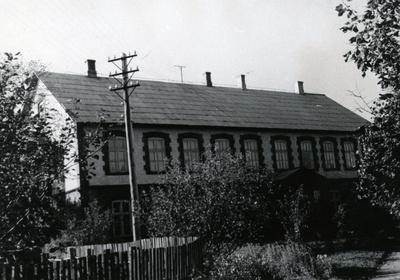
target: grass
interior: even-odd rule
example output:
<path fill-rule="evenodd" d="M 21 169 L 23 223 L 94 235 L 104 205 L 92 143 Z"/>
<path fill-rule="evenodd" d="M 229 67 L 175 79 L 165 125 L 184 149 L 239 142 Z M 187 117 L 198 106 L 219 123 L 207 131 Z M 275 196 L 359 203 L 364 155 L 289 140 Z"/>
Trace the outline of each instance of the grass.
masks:
<path fill-rule="evenodd" d="M 254 278 L 261 271 L 268 271 L 280 279 L 293 279 L 292 275 L 299 279 L 331 279 L 335 280 L 368 279 L 376 275 L 377 270 L 387 257 L 389 249 L 382 246 L 377 249 L 347 249 L 339 245 L 323 250 L 313 250 L 316 258 L 312 259 L 313 252 L 310 256 L 300 245 L 292 244 L 282 245 L 274 244 L 262 245 L 249 245 L 236 250 L 232 256 L 222 261 L 219 272 L 222 277 L 215 279 L 265 279 L 263 278 Z M 246 272 L 251 273 L 256 272 L 253 278 L 237 276 L 244 276 Z M 234 269 L 237 274 L 229 275 Z"/>
<path fill-rule="evenodd" d="M 332 254 L 328 256 L 330 258 L 332 266 L 332 279 L 338 280 L 347 279 L 369 279 L 375 275 L 376 271 L 383 261 L 387 254 L 383 251 L 381 251 L 353 250 L 355 251 L 347 251 L 339 252 Z"/>

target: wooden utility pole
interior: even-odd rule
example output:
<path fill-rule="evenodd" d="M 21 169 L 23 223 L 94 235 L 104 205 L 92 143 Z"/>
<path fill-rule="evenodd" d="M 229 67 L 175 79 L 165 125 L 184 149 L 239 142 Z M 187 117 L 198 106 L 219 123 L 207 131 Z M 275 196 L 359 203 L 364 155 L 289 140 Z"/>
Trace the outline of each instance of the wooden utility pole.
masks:
<path fill-rule="evenodd" d="M 133 241 L 139 240 L 141 239 L 140 226 L 140 221 L 136 217 L 136 216 L 140 209 L 139 200 L 139 193 L 137 183 L 135 168 L 133 141 L 133 131 L 132 126 L 130 104 L 129 100 L 130 96 L 134 90 L 139 84 L 132 84 L 130 80 L 134 73 L 138 71 L 139 68 L 127 70 L 132 58 L 137 56 L 135 51 L 133 55 L 129 54 L 128 57 L 124 52 L 120 58 L 109 59 L 108 62 L 111 62 L 121 70 L 121 73 L 110 74 L 119 84 L 112 88 L 110 85 L 110 91 L 114 91 L 124 102 L 124 109 L 125 127 L 128 159 L 129 179 L 130 186 L 131 206 L 132 231 L 133 237 Z M 121 61 L 121 68 L 115 64 L 115 61 Z M 115 77 L 122 75 L 123 80 L 121 81 Z M 118 92 L 119 90 L 123 90 L 123 95 L 121 96 Z M 129 62 L 126 61 L 130 58 Z M 128 91 L 132 88 L 131 92 Z"/>

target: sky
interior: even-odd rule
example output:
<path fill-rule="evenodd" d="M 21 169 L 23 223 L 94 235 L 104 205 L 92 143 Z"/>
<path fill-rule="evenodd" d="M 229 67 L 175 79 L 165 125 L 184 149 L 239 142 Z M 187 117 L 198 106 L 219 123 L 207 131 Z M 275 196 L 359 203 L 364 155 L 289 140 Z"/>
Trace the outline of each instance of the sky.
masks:
<path fill-rule="evenodd" d="M 181 81 L 181 68 L 184 83 L 205 84 L 205 72 L 211 72 L 214 86 L 237 86 L 238 77 L 242 74 L 246 75 L 247 88 L 279 90 L 293 92 L 296 81 L 303 81 L 305 92 L 324 94 L 360 115 L 359 109 L 363 102 L 352 96 L 350 91 L 363 96 L 367 102 L 373 101 L 381 91 L 373 74 L 369 73 L 364 79 L 354 63 L 344 61 L 343 54 L 353 48 L 348 42 L 349 36 L 340 31 L 347 18 L 338 17 L 335 8 L 342 0 L 158 0 L 0 0 L 0 52 L 21 52 L 25 61 L 36 60 L 44 64 L 48 70 L 54 72 L 87 75 L 86 59 L 95 59 L 98 76 L 106 76 L 117 69 L 107 58 L 120 57 L 122 53 L 137 53 L 137 57 L 132 60 L 131 67 L 140 69 L 133 78 L 177 82 Z M 353 6 L 361 10 L 367 0 L 354 0 Z"/>

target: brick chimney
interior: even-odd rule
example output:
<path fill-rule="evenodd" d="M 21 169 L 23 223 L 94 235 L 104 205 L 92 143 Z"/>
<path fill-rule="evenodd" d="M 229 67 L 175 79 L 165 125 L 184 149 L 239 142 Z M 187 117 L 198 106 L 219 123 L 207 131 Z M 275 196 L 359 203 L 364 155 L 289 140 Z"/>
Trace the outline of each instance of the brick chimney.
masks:
<path fill-rule="evenodd" d="M 87 61 L 88 67 L 88 77 L 92 78 L 96 78 L 97 76 L 97 74 L 95 64 L 96 61 L 92 59 L 88 59 Z"/>
<path fill-rule="evenodd" d="M 211 74 L 211 72 L 206 72 L 206 83 L 207 87 L 212 87 Z"/>
<path fill-rule="evenodd" d="M 241 77 L 241 86 L 242 90 L 246 90 L 247 89 L 245 79 L 245 75 L 242 74 Z"/>
<path fill-rule="evenodd" d="M 304 87 L 303 83 L 304 85 L 303 81 L 298 81 L 295 85 L 295 93 L 297 93 L 301 95 L 305 95 Z"/>

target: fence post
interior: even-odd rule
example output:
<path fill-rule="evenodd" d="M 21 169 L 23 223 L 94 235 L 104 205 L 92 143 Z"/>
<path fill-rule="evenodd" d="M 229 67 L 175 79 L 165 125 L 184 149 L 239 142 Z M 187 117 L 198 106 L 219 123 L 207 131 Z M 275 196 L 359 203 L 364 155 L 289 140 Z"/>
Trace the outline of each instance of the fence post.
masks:
<path fill-rule="evenodd" d="M 139 265 L 138 248 L 133 246 L 131 248 L 131 270 L 132 280 L 139 280 Z"/>
<path fill-rule="evenodd" d="M 110 256 L 110 249 L 108 249 L 104 251 L 104 279 L 106 280 L 110 280 L 109 273 Z"/>
<path fill-rule="evenodd" d="M 97 258 L 97 274 L 98 280 L 102 280 L 104 279 L 103 276 L 104 278 L 103 270 L 104 272 L 103 268 L 103 264 L 102 259 L 103 261 L 103 255 L 98 255 Z"/>
<path fill-rule="evenodd" d="M 88 248 L 87 249 L 87 261 L 85 265 L 87 274 L 87 278 L 86 279 L 90 280 L 95 279 L 91 277 L 93 277 L 92 270 L 92 249 Z"/>
<path fill-rule="evenodd" d="M 60 262 L 61 262 L 60 260 L 56 260 L 55 262 L 56 266 L 55 276 L 55 280 L 60 280 L 61 269 Z"/>

